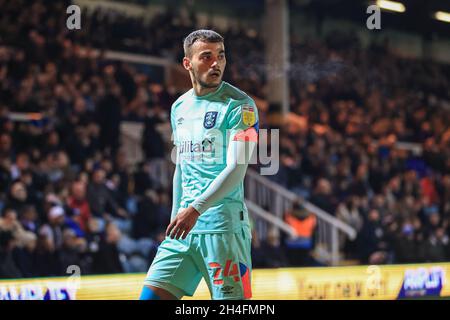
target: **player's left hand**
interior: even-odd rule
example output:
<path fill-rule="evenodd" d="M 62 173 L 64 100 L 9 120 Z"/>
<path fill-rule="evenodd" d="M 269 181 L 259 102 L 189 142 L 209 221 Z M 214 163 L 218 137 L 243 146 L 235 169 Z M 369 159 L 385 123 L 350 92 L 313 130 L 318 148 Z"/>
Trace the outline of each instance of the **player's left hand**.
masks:
<path fill-rule="evenodd" d="M 186 239 L 187 235 L 191 230 L 194 226 L 200 214 L 198 211 L 191 206 L 187 207 L 189 208 L 184 209 L 178 213 L 173 221 L 169 225 L 166 231 L 166 235 L 171 238 L 180 239 L 178 238 Z"/>

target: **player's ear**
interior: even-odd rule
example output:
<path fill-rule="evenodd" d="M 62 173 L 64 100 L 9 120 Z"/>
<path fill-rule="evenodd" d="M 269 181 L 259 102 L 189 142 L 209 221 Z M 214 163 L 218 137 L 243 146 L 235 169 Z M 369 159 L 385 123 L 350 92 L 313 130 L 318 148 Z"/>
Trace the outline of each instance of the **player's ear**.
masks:
<path fill-rule="evenodd" d="M 190 70 L 192 69 L 192 65 L 190 59 L 188 57 L 184 57 L 183 60 L 183 66 L 186 70 Z"/>

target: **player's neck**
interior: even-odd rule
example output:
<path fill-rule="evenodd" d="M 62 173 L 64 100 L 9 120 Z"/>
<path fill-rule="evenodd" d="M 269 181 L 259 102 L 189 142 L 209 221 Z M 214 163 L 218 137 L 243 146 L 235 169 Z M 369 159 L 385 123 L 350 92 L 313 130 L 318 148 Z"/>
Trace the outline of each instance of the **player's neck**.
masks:
<path fill-rule="evenodd" d="M 219 88 L 222 83 L 222 81 L 219 85 L 215 87 L 210 88 L 202 86 L 202 85 L 196 82 L 193 83 L 193 88 L 196 96 L 204 96 L 215 91 Z"/>

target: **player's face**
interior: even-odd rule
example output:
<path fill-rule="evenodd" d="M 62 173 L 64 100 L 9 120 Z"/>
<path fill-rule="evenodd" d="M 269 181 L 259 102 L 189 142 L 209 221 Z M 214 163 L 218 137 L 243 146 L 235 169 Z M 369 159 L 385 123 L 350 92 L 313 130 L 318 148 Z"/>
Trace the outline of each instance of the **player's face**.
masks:
<path fill-rule="evenodd" d="M 192 55 L 190 59 L 185 57 L 183 62 L 186 69 L 192 73 L 193 80 L 205 88 L 214 88 L 219 86 L 222 80 L 224 70 L 226 65 L 226 61 L 224 48 L 224 44 L 220 42 L 213 43 L 200 41 L 196 41 L 191 48 Z"/>

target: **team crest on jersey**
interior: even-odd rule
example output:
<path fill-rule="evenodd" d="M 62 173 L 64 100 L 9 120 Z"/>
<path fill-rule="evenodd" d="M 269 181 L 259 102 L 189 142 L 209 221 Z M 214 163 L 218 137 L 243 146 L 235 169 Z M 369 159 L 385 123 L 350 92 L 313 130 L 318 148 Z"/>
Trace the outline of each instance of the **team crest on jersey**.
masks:
<path fill-rule="evenodd" d="M 214 127 L 217 118 L 218 112 L 214 111 L 209 111 L 211 112 L 206 112 L 204 119 L 204 123 L 203 124 L 206 129 L 210 129 L 210 128 Z"/>
<path fill-rule="evenodd" d="M 253 126 L 256 122 L 256 117 L 254 107 L 249 105 L 243 105 L 242 108 L 242 120 L 245 125 L 249 126 Z"/>

